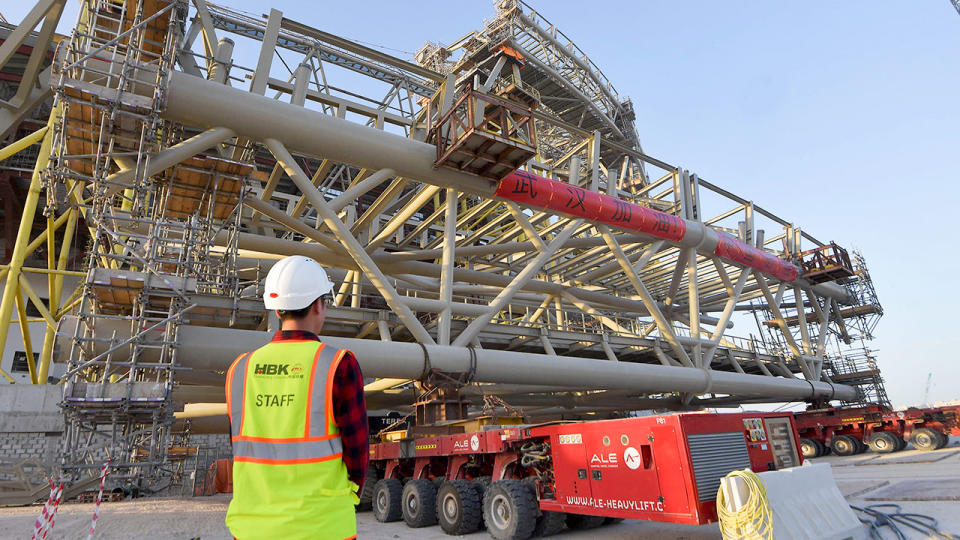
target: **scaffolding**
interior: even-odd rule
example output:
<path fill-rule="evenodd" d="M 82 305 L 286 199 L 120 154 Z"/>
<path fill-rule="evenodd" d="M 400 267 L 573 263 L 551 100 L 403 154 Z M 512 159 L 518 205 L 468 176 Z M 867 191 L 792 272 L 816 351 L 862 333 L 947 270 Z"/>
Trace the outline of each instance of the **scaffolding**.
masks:
<path fill-rule="evenodd" d="M 236 236 L 245 179 L 252 167 L 215 155 L 196 154 L 157 175 L 151 172 L 151 157 L 188 139 L 182 127 L 161 118 L 169 74 L 186 11 L 185 3 L 160 1 L 117 2 L 85 1 L 77 29 L 58 55 L 55 109 L 59 111 L 50 168 L 45 173 L 54 193 L 63 193 L 63 199 L 47 198 L 48 207 L 61 204 L 79 207 L 89 228 L 88 269 L 68 350 L 61 351 L 66 367 L 63 408 L 65 425 L 60 467 L 73 480 L 97 470 L 109 458 L 114 480 L 137 482 L 141 490 L 163 484 L 162 477 L 171 475 L 170 437 L 174 408 L 172 393 L 180 365 L 179 329 L 183 323 L 214 326 L 249 325 L 238 302 L 237 251 Z M 100 334 L 97 329 L 108 322 L 130 329 L 126 337 Z M 106 353 L 93 352 L 103 346 Z"/>

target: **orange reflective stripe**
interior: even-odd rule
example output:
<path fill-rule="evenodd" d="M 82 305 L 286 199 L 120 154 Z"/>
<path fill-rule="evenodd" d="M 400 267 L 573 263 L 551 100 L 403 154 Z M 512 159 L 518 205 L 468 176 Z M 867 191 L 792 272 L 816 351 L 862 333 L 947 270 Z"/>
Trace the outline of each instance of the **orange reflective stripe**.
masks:
<path fill-rule="evenodd" d="M 306 409 L 306 420 L 305 424 L 304 437 L 309 437 L 311 432 L 311 418 L 314 385 L 313 383 L 319 360 L 321 354 L 326 347 L 326 343 L 320 343 L 314 356 L 310 373 L 309 384 L 307 396 Z"/>
<path fill-rule="evenodd" d="M 228 413 L 232 435 L 239 435 L 242 431 L 242 425 L 244 414 L 242 399 L 234 401 L 235 395 L 234 388 L 238 383 L 241 387 L 241 396 L 245 395 L 246 385 L 246 373 L 250 358 L 253 354 L 248 352 L 239 356 L 230 367 L 227 374 L 226 392 L 228 408 Z M 234 411 L 240 416 L 238 422 Z M 241 373 L 237 373 L 237 369 L 241 369 Z"/>
<path fill-rule="evenodd" d="M 232 362 L 228 369 L 226 376 L 226 386 L 225 384 L 226 402 L 228 405 L 228 416 L 232 423 L 232 402 L 231 398 L 232 392 L 232 378 L 234 370 L 241 359 L 246 353 L 242 353 Z"/>
<path fill-rule="evenodd" d="M 333 384 L 338 365 L 348 350 L 339 350 L 328 371 L 325 391 L 327 424 L 326 429 L 328 433 L 330 430 L 330 426 L 334 426 L 333 406 L 332 402 L 333 392 Z"/>
<path fill-rule="evenodd" d="M 260 458 L 241 456 L 234 457 L 234 462 L 240 462 L 264 464 L 285 465 L 316 463 L 342 458 L 342 453 L 338 453 L 333 455 L 311 458 L 287 459 L 278 459 Z"/>

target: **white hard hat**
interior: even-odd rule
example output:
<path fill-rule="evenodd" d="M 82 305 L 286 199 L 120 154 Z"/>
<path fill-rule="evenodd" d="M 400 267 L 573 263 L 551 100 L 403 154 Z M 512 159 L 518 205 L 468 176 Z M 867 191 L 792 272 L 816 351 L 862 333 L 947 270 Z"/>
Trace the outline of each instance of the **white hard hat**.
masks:
<path fill-rule="evenodd" d="M 318 298 L 332 291 L 334 285 L 329 279 L 325 271 L 321 265 L 311 258 L 303 256 L 289 256 L 276 263 L 270 270 L 264 281 L 264 304 L 266 309 L 270 310 L 293 311 L 308 307 Z"/>

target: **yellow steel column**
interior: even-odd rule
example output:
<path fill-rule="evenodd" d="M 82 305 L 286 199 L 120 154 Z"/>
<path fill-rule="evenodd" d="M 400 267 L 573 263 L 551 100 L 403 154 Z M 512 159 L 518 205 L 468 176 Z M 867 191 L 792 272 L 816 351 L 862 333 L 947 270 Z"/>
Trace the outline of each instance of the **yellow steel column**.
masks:
<path fill-rule="evenodd" d="M 53 290 L 49 302 L 51 315 L 59 322 L 60 315 L 60 299 L 62 295 L 66 266 L 74 232 L 77 221 L 77 208 L 72 208 L 67 211 L 69 215 L 62 239 Z M 47 325 L 38 373 L 38 383 L 42 384 L 46 382 L 48 376 L 56 334 L 56 327 Z"/>
<path fill-rule="evenodd" d="M 45 135 L 49 127 L 44 127 L 14 142 L 2 149 L 0 149 L 0 162 L 31 146 L 42 139 Z"/>
<path fill-rule="evenodd" d="M 16 240 L 11 256 L 2 297 L 0 301 L 0 356 L 4 349 L 15 303 L 15 297 L 18 293 L 21 272 L 27 253 L 27 249 L 39 199 L 42 190 L 41 173 L 47 166 L 52 144 L 53 132 L 51 128 L 57 120 L 60 114 L 61 108 L 57 105 L 51 113 L 43 139 L 24 206 Z M 8 375 L 4 374 L 8 379 L 12 380 Z"/>
<path fill-rule="evenodd" d="M 30 380 L 32 384 L 37 384 L 36 367 L 34 362 L 32 342 L 29 331 L 29 325 L 21 292 L 18 290 L 15 296 L 16 307 L 18 315 L 18 320 L 23 340 Z"/>

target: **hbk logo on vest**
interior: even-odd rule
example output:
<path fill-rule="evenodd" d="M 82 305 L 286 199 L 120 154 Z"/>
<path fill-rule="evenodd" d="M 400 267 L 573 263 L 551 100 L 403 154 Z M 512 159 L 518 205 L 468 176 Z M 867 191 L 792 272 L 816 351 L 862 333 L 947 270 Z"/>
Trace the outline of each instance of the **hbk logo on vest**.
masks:
<path fill-rule="evenodd" d="M 254 376 L 261 376 L 282 377 L 290 379 L 305 379 L 305 371 L 302 365 L 296 363 L 292 364 L 288 363 L 263 363 L 265 364 L 255 363 Z"/>
<path fill-rule="evenodd" d="M 289 364 L 257 364 L 255 367 L 255 374 L 262 375 L 288 375 Z"/>

